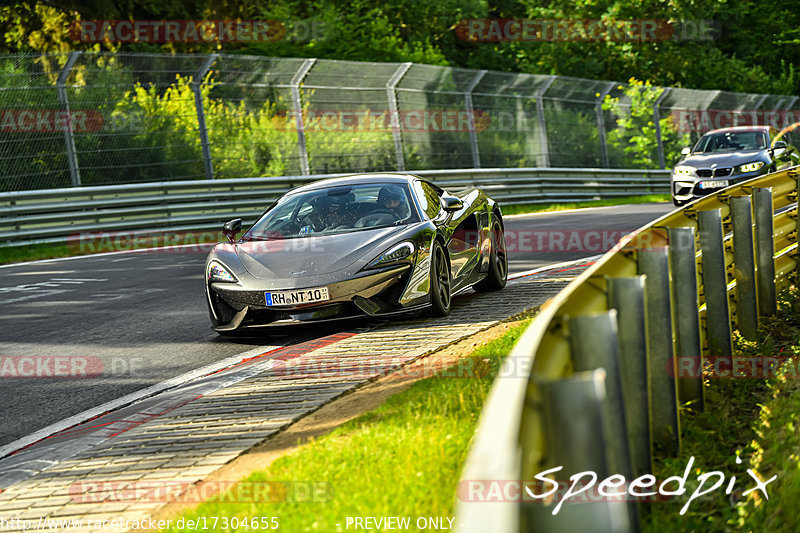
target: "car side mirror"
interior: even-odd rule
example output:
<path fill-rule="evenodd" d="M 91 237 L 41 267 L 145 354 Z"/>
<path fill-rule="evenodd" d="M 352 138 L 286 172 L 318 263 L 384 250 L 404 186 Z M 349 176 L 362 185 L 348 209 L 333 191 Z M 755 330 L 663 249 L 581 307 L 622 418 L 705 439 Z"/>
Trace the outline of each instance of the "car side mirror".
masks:
<path fill-rule="evenodd" d="M 775 143 L 772 147 L 773 150 L 780 149 L 785 149 L 789 146 L 788 145 L 785 141 L 781 140 L 779 140 L 775 142 Z"/>
<path fill-rule="evenodd" d="M 441 198 L 441 204 L 443 209 L 447 212 L 451 212 L 459 210 L 463 208 L 463 204 L 462 200 L 454 196 L 444 194 Z"/>
<path fill-rule="evenodd" d="M 684 147 L 681 151 L 681 155 L 683 156 L 687 156 L 690 155 L 691 151 L 691 147 Z"/>
<path fill-rule="evenodd" d="M 235 242 L 235 237 L 241 230 L 242 223 L 242 219 L 238 218 L 230 221 L 224 224 L 222 232 L 228 238 L 231 243 Z"/>

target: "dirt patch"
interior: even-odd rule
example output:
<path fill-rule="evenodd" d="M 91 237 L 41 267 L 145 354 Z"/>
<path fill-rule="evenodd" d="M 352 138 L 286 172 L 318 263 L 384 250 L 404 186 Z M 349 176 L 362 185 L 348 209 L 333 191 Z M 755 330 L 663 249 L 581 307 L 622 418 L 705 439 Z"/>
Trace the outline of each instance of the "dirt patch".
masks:
<path fill-rule="evenodd" d="M 391 396 L 407 389 L 415 382 L 430 376 L 431 368 L 445 369 L 483 345 L 506 334 L 512 328 L 535 314 L 536 310 L 529 310 L 447 346 L 425 355 L 387 375 L 372 381 L 314 411 L 215 471 L 205 478 L 205 482 L 224 481 L 226 486 L 242 479 L 255 470 L 263 470 L 280 457 L 293 452 L 312 439 L 322 436 L 348 421 L 377 408 Z M 196 506 L 196 503 L 170 503 L 151 515 L 154 520 L 174 519 Z"/>

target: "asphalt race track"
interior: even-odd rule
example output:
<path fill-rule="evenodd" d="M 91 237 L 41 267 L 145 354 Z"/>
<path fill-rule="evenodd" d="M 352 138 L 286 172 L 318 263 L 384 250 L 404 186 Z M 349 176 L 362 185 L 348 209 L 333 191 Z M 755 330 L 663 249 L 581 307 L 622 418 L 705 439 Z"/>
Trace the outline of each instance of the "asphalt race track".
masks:
<path fill-rule="evenodd" d="M 204 253 L 140 252 L 41 262 L 1 268 L 0 295 L 3 311 L 0 321 L 0 369 L 3 416 L 0 420 L 0 447 L 42 428 L 99 405 L 198 368 L 267 345 L 284 346 L 336 331 L 335 327 L 307 329 L 288 335 L 267 334 L 243 341 L 219 337 L 210 329 L 202 287 Z M 644 204 L 510 217 L 506 220 L 511 274 L 518 273 L 549 264 L 596 255 L 610 239 L 641 226 L 673 209 L 670 204 Z M 54 373 L 63 377 L 12 377 L 17 358 L 37 356 L 38 374 Z M 91 378 L 70 378 L 88 372 Z M 65 356 L 77 357 L 65 363 Z"/>

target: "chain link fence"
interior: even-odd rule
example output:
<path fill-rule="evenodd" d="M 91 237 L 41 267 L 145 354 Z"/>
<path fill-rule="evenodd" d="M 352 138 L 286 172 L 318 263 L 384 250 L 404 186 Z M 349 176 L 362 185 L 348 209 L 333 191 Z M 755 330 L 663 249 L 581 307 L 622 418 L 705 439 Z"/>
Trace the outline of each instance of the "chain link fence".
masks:
<path fill-rule="evenodd" d="M 405 63 L 372 63 L 217 54 L 203 55 L 122 54 L 77 52 L 69 54 L 0 55 L 0 191 L 9 191 L 191 179 L 323 174 L 344 172 L 479 168 L 559 167 L 608 168 L 662 168 L 673 164 L 678 150 L 710 128 L 737 124 L 768 123 L 780 128 L 796 119 L 792 110 L 798 97 L 648 87 L 615 82 L 442 67 Z M 606 97 L 616 99 L 614 107 L 604 103 Z"/>

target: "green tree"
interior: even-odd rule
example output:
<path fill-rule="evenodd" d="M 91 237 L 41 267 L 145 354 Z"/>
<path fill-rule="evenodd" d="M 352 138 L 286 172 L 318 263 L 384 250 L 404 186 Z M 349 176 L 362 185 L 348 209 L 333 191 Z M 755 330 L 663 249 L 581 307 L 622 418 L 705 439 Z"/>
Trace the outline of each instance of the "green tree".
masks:
<path fill-rule="evenodd" d="M 663 89 L 657 87 L 653 87 L 651 83 L 631 78 L 627 87 L 619 86 L 623 93 L 621 97 L 606 96 L 602 105 L 604 110 L 613 114 L 616 118 L 617 128 L 607 133 L 610 166 L 620 168 L 659 168 L 654 110 L 654 106 Z M 665 160 L 668 166 L 679 157 L 681 148 L 689 144 L 689 133 L 679 134 L 670 115 L 659 120 Z"/>

